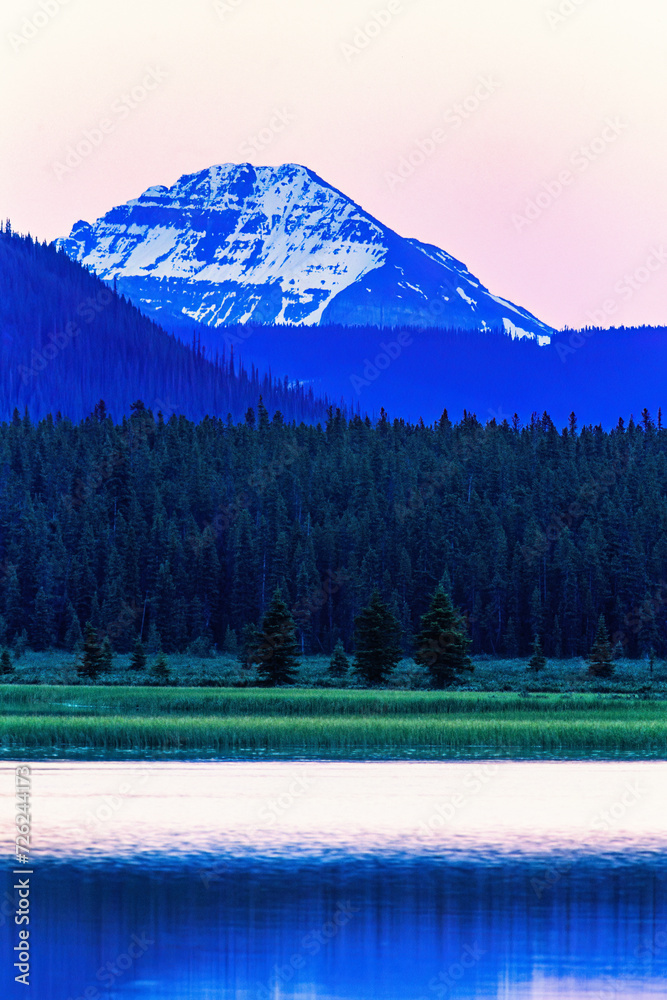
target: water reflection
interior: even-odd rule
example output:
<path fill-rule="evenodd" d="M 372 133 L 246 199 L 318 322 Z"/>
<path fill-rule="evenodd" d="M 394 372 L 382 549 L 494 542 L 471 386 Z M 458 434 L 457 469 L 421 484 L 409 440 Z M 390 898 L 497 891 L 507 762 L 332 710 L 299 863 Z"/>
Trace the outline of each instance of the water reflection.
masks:
<path fill-rule="evenodd" d="M 290 804 L 280 798 L 294 779 L 288 765 L 247 765 L 252 771 L 226 765 L 151 765 L 143 782 L 139 770 L 67 765 L 38 771 L 33 787 L 44 781 L 34 820 L 40 832 L 34 879 L 33 997 L 48 1000 L 413 1000 L 455 997 L 511 1000 L 621 1000 L 665 996 L 667 977 L 667 867 L 664 765 L 580 765 L 508 764 L 472 795 L 467 765 L 393 765 L 387 770 L 363 770 L 369 765 L 314 765 L 313 783 Z M 113 795 L 124 801 L 99 820 L 87 848 L 80 810 Z M 16 930 L 6 922 L 0 930 L 2 962 L 9 956 Z M 468 789 L 469 800 L 455 807 L 453 798 Z M 76 832 L 67 838 L 67 809 Z M 428 825 L 436 814 L 448 819 Z"/>
<path fill-rule="evenodd" d="M 465 865 L 427 859 L 416 862 L 261 863 L 227 862 L 210 869 L 185 866 L 165 877 L 160 871 L 44 864 L 40 872 L 33 994 L 43 1000 L 104 996 L 142 1000 L 202 1000 L 264 997 L 417 1000 L 423 997 L 547 998 L 664 996 L 667 977 L 667 903 L 662 863 L 594 864 L 587 860 L 553 859 L 551 875 L 540 858 L 524 863 Z"/>
<path fill-rule="evenodd" d="M 524 856 L 526 852 L 587 851 L 594 857 L 628 851 L 652 854 L 667 849 L 667 763 L 490 762 L 430 763 L 241 762 L 229 763 L 54 763 L 33 765 L 32 792 L 37 858 L 133 861 L 143 866 L 186 855 L 318 858 L 402 855 Z M 9 777 L 0 783 L 2 815 L 13 814 L 12 766 L 3 765 L 0 771 Z M 0 851 L 10 851 L 14 835 L 12 826 L 0 829 Z"/>

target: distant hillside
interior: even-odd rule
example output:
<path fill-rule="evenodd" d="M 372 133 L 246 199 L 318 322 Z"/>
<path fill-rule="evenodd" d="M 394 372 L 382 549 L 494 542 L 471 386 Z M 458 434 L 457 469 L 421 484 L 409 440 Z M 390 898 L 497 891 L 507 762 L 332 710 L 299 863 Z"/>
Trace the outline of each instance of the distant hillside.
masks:
<path fill-rule="evenodd" d="M 8 420 L 16 407 L 22 413 L 26 406 L 33 420 L 59 412 L 75 420 L 87 416 L 101 399 L 116 419 L 130 413 L 131 404 L 139 399 L 149 408 L 168 418 L 173 412 L 197 420 L 207 415 L 242 419 L 249 406 L 256 406 L 260 394 L 271 411 L 280 410 L 286 420 L 314 422 L 326 417 L 327 401 L 315 398 L 312 390 L 240 366 L 223 344 L 218 355 L 207 354 L 197 341 L 189 346 L 170 335 L 86 269 L 53 246 L 13 233 L 8 225 L 0 229 L 0 420 Z"/>
<path fill-rule="evenodd" d="M 461 329 L 420 329 L 328 326 L 313 328 L 284 326 L 197 328 L 197 337 L 212 350 L 215 342 L 231 346 L 247 366 L 253 364 L 261 370 L 289 371 L 292 377 L 312 386 L 316 395 L 337 399 L 344 397 L 350 408 L 377 417 L 383 407 L 392 417 L 431 423 L 446 409 L 458 419 L 464 411 L 476 413 L 480 420 L 512 418 L 516 412 L 524 423 L 546 410 L 558 426 L 564 426 L 573 410 L 580 421 L 614 428 L 620 417 L 638 416 L 646 406 L 655 416 L 661 407 L 667 413 L 667 329 L 663 327 L 569 330 L 554 334 L 550 345 L 542 347 L 529 339 L 516 340 L 491 332 Z M 182 329 L 181 336 L 191 340 L 192 327 Z"/>

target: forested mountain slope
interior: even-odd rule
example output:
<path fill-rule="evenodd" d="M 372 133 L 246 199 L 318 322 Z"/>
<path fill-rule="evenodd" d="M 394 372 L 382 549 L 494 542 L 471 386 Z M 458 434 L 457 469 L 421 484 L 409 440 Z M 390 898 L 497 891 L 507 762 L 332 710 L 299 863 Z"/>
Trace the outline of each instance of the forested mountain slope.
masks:
<path fill-rule="evenodd" d="M 157 631 L 165 651 L 180 649 L 202 635 L 221 645 L 228 634 L 260 619 L 277 585 L 287 594 L 304 651 L 330 651 L 339 637 L 350 648 L 354 619 L 377 586 L 402 622 L 406 647 L 440 580 L 467 616 L 475 652 L 526 654 L 537 632 L 549 656 L 587 654 L 600 613 L 627 654 L 667 653 L 667 434 L 657 414 L 607 432 L 596 426 L 558 428 L 545 416 L 524 427 L 493 421 L 484 426 L 470 414 L 456 426 L 445 416 L 433 426 L 346 418 L 333 411 L 323 426 L 288 426 L 260 405 L 239 425 L 209 418 L 197 424 L 174 416 L 163 422 L 139 405 L 118 425 L 101 411 L 76 426 L 68 420 L 33 422 L 19 416 L 0 427 L 0 641 L 12 641 L 25 625 L 33 646 L 69 645 L 87 619 L 108 634 L 118 650 L 127 650 L 139 632 Z"/>
<path fill-rule="evenodd" d="M 7 226 L 0 233 L 0 419 L 10 419 L 13 410 L 28 408 L 33 419 L 60 412 L 74 420 L 87 416 L 101 398 L 116 419 L 130 412 L 130 404 L 140 397 L 155 412 L 186 414 L 196 420 L 207 414 L 240 419 L 261 392 L 270 407 L 280 409 L 287 420 L 317 420 L 325 416 L 325 402 L 315 399 L 311 390 L 297 384 L 290 387 L 282 373 L 279 381 L 250 367 L 244 371 L 223 346 L 218 356 L 205 355 L 198 345 L 187 346 L 171 336 L 87 270 L 53 247 L 13 233 Z"/>

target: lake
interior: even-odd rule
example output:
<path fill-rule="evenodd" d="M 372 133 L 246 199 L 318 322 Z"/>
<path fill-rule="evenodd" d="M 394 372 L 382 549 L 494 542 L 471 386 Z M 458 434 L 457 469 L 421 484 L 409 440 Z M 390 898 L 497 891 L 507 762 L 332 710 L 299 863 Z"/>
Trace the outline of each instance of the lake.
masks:
<path fill-rule="evenodd" d="M 236 762 L 52 762 L 33 765 L 33 858 L 31 882 L 32 992 L 37 1000 L 263 1000 L 418 1000 L 450 997 L 537 1000 L 587 998 L 624 1000 L 665 995 L 667 978 L 667 763 L 657 762 Z M 0 845 L 5 859 L 13 855 L 13 763 L 2 762 Z M 24 996 L 25 988 L 13 983 L 10 956 L 17 930 L 5 913 L 0 930 L 3 996 Z M 12 900 L 10 871 L 3 892 Z"/>

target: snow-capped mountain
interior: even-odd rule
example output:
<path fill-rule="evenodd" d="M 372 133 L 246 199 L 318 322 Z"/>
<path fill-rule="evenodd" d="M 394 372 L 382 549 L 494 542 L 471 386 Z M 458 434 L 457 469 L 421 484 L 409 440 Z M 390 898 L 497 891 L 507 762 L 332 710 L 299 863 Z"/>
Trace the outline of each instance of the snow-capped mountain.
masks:
<path fill-rule="evenodd" d="M 313 325 L 323 324 L 503 329 L 514 337 L 527 337 L 547 344 L 552 330 L 528 312 L 490 293 L 458 260 L 436 247 L 399 236 L 307 168 L 290 163 L 277 167 L 255 167 L 249 164 L 224 164 L 182 177 L 171 187 L 151 186 L 140 197 L 115 208 L 92 224 L 80 221 L 60 244 L 71 257 L 92 269 L 165 325 L 190 319 L 212 327 L 238 323 Z"/>

